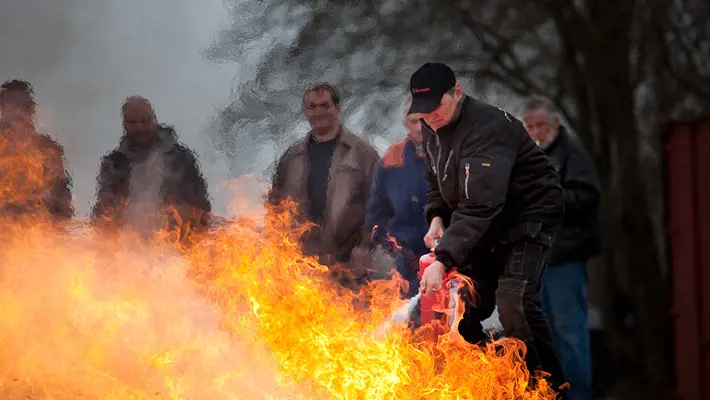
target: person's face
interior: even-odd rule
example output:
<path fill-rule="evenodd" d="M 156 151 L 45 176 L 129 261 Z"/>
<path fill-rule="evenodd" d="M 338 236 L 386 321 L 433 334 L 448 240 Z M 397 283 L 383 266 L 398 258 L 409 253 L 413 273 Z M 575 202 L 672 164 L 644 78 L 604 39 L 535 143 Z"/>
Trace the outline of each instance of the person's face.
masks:
<path fill-rule="evenodd" d="M 413 141 L 417 143 L 421 143 L 423 139 L 422 134 L 421 122 L 420 119 L 415 117 L 411 115 L 406 115 L 405 118 L 404 124 L 407 130 L 409 136 Z"/>
<path fill-rule="evenodd" d="M 549 143 L 559 128 L 559 119 L 555 116 L 550 115 L 543 107 L 523 115 L 523 122 L 530 136 L 536 141 L 541 144 Z"/>
<path fill-rule="evenodd" d="M 327 91 L 322 91 L 312 91 L 307 93 L 304 97 L 304 113 L 312 128 L 315 134 L 326 134 L 330 132 L 340 124 L 340 107 L 334 104 L 331 94 Z"/>
<path fill-rule="evenodd" d="M 149 104 L 139 103 L 125 105 L 123 112 L 123 125 L 125 133 L 134 140 L 139 143 L 145 143 L 151 141 L 157 134 L 157 120 L 153 111 Z"/>
<path fill-rule="evenodd" d="M 12 90 L 4 91 L 0 96 L 0 109 L 2 113 L 2 117 L 14 120 L 18 120 L 31 121 L 34 117 L 36 110 L 36 105 L 31 95 L 28 94 L 22 91 Z"/>
<path fill-rule="evenodd" d="M 439 107 L 430 113 L 426 114 L 412 114 L 409 116 L 413 116 L 419 119 L 423 119 L 429 127 L 431 127 L 435 131 L 448 124 L 452 119 L 456 110 L 457 106 L 463 95 L 463 90 L 457 83 L 453 94 L 449 93 L 445 93 L 442 97 Z"/>

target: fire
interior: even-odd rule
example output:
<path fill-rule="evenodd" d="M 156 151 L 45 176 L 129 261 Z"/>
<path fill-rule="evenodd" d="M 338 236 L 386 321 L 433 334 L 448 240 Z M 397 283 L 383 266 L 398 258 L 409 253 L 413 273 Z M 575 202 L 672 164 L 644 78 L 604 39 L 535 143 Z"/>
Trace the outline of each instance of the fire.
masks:
<path fill-rule="evenodd" d="M 41 202 L 41 198 L 47 183 L 51 178 L 49 169 L 44 166 L 55 164 L 57 160 L 52 160 L 49 155 L 41 151 L 37 145 L 38 141 L 35 136 L 30 136 L 23 134 L 26 128 L 17 124 L 2 130 L 0 137 L 0 209 L 36 209 Z"/>
<path fill-rule="evenodd" d="M 533 378 L 537 383 L 534 389 L 521 357 L 522 344 L 509 338 L 482 349 L 463 342 L 455 330 L 441 335 L 438 340 L 424 340 L 433 327 L 425 327 L 414 333 L 403 327 L 393 326 L 384 338 L 373 333 L 400 305 L 395 281 L 381 282 L 355 294 L 332 284 L 328 269 L 300 253 L 296 242 L 300 231 L 307 228 L 294 223 L 287 212 L 268 211 L 265 225 L 245 216 L 211 233 L 190 250 L 179 250 L 164 241 L 146 246 L 128 236 L 110 244 L 79 223 L 65 231 L 49 229 L 41 218 L 1 220 L 0 250 L 0 399 L 449 399 L 551 399 L 556 395 L 544 379 Z"/>
<path fill-rule="evenodd" d="M 386 236 L 386 241 L 390 243 L 393 247 L 394 249 L 398 250 L 402 249 L 402 247 L 396 239 L 396 238 L 388 234 Z M 377 230 L 379 227 L 378 225 L 374 225 L 372 229 L 372 231 L 370 235 L 370 240 L 374 240 L 375 234 Z"/>

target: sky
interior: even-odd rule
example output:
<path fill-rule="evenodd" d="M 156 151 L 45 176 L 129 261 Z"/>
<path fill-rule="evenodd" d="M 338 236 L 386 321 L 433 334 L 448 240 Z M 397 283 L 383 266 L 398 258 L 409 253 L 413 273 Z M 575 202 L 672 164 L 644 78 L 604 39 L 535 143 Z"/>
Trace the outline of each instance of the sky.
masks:
<path fill-rule="evenodd" d="M 0 0 L 0 81 L 15 78 L 28 80 L 35 86 L 41 130 L 58 140 L 64 147 L 68 165 L 73 175 L 75 202 L 78 216 L 85 216 L 93 202 L 97 169 L 102 155 L 117 146 L 122 130 L 119 111 L 121 102 L 129 95 L 143 95 L 152 101 L 160 121 L 175 126 L 182 141 L 197 152 L 208 180 L 216 211 L 225 211 L 231 195 L 224 188 L 228 176 L 225 164 L 206 138 L 204 130 L 216 113 L 216 109 L 228 103 L 236 68 L 232 64 L 209 64 L 202 53 L 228 21 L 222 0 L 152 0 L 148 1 L 134 0 L 113 1 L 101 0 Z"/>

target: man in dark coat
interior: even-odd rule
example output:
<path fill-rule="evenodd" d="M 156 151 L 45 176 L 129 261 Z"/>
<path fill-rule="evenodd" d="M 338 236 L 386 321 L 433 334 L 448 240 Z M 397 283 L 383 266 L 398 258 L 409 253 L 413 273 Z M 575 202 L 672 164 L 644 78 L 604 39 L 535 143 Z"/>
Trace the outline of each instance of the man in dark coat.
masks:
<path fill-rule="evenodd" d="M 134 96 L 127 99 L 122 108 L 124 134 L 118 147 L 103 158 L 97 180 L 98 184 L 95 205 L 92 212 L 92 219 L 97 228 L 114 229 L 125 226 L 146 237 L 162 229 L 179 232 L 181 238 L 192 231 L 202 231 L 207 228 L 211 207 L 206 184 L 199 167 L 197 159 L 192 151 L 179 142 L 174 129 L 158 123 L 151 102 L 141 97 Z"/>
<path fill-rule="evenodd" d="M 561 226 L 557 231 L 548 266 L 543 276 L 542 306 L 552 329 L 557 351 L 565 376 L 570 383 L 569 399 L 591 399 L 591 359 L 587 307 L 587 260 L 600 252 L 598 218 L 598 209 L 600 198 L 598 179 L 593 161 L 581 142 L 573 136 L 561 125 L 555 109 L 550 100 L 539 96 L 535 96 L 526 100 L 523 107 L 522 118 L 530 135 L 549 157 L 558 172 L 559 179 L 564 192 L 565 212 Z"/>
<path fill-rule="evenodd" d="M 421 117 L 423 124 L 424 147 L 427 158 L 427 179 L 430 187 L 425 213 L 431 227 L 425 238 L 428 247 L 435 247 L 436 260 L 425 270 L 420 283 L 421 290 L 427 294 L 440 290 L 444 273 L 455 267 L 475 283 L 476 301 L 469 301 L 458 330 L 465 340 L 475 343 L 485 338 L 480 321 L 487 319 L 497 304 L 505 334 L 523 341 L 527 346 L 526 362 L 530 371 L 543 370 L 551 374 L 553 384 L 563 384 L 563 376 L 554 348 L 551 332 L 540 305 L 541 279 L 547 263 L 555 231 L 563 215 L 563 199 L 556 172 L 545 155 L 530 138 L 521 122 L 503 110 L 465 95 L 452 70 L 444 64 L 426 63 L 411 76 L 410 85 L 413 101 L 409 113 Z"/>
<path fill-rule="evenodd" d="M 63 148 L 55 141 L 48 136 L 37 132 L 35 127 L 36 105 L 34 98 L 34 90 L 29 82 L 18 80 L 10 80 L 0 86 L 0 218 L 12 218 L 32 216 L 38 217 L 49 216 L 53 222 L 66 222 L 74 216 L 71 191 L 71 179 L 65 167 Z"/>

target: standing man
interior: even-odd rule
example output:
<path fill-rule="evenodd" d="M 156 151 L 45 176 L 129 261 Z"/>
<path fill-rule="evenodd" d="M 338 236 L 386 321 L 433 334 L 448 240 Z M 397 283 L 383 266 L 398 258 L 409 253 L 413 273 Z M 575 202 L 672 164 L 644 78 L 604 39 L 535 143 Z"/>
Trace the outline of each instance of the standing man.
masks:
<path fill-rule="evenodd" d="M 565 376 L 570 384 L 569 398 L 573 400 L 591 399 L 591 362 L 587 307 L 587 260 L 600 252 L 598 210 L 600 199 L 598 180 L 593 161 L 581 142 L 575 138 L 561 125 L 555 109 L 550 100 L 543 97 L 535 96 L 526 100 L 523 107 L 522 118 L 530 135 L 548 155 L 558 172 L 560 182 L 564 192 L 565 212 L 561 226 L 557 231 L 548 266 L 543 276 L 542 307 L 551 326 L 557 350 Z"/>
<path fill-rule="evenodd" d="M 485 338 L 479 323 L 489 317 L 497 303 L 505 334 L 523 341 L 527 348 L 526 361 L 529 371 L 542 370 L 551 374 L 553 386 L 564 383 L 548 325 L 540 306 L 541 279 L 546 266 L 555 232 L 563 213 L 563 198 L 554 169 L 545 155 L 530 138 L 521 122 L 503 110 L 465 95 L 452 70 L 443 63 L 426 63 L 411 76 L 410 85 L 413 101 L 408 114 L 422 118 L 424 125 L 423 134 L 428 166 L 427 175 L 430 188 L 425 214 L 430 227 L 425 239 L 427 247 L 435 247 L 436 261 L 423 273 L 420 289 L 427 294 L 440 290 L 444 273 L 453 267 L 474 281 L 477 299 L 470 301 L 458 329 L 465 340 L 475 343 Z"/>
<path fill-rule="evenodd" d="M 428 187 L 424 176 L 426 167 L 422 142 L 421 120 L 406 114 L 411 104 L 411 95 L 405 106 L 405 114 L 404 125 L 407 131 L 407 136 L 404 140 L 393 145 L 386 151 L 375 178 L 367 208 L 364 244 L 370 244 L 371 248 L 380 244 L 394 255 L 397 271 L 408 284 L 408 289 L 401 294 L 407 298 L 411 298 L 419 292 L 418 259 L 429 251 L 422 239 L 429 229 L 424 216 L 424 209 Z"/>
<path fill-rule="evenodd" d="M 71 179 L 65 167 L 63 147 L 48 136 L 37 132 L 35 127 L 36 105 L 34 98 L 34 90 L 29 82 L 18 80 L 11 80 L 4 83 L 0 88 L 0 217 L 40 216 L 46 214 L 56 222 L 66 222 L 74 216 L 71 191 Z"/>
<path fill-rule="evenodd" d="M 152 104 L 145 98 L 134 96 L 127 98 L 122 107 L 124 134 L 118 147 L 103 158 L 97 180 L 97 200 L 92 212 L 92 221 L 100 228 L 116 229 L 125 226 L 147 238 L 157 231 L 164 229 L 178 232 L 181 239 L 185 239 L 190 232 L 203 230 L 207 228 L 211 204 L 208 196 L 206 183 L 201 173 L 196 156 L 191 150 L 179 143 L 176 132 L 169 126 L 158 124 Z"/>
<path fill-rule="evenodd" d="M 301 221 L 309 220 L 317 225 L 301 237 L 304 255 L 317 255 L 323 265 L 332 266 L 336 264 L 350 265 L 352 249 L 361 242 L 366 206 L 379 157 L 376 150 L 363 139 L 345 129 L 341 121 L 340 96 L 331 84 L 319 84 L 308 89 L 303 96 L 304 113 L 312 128 L 306 137 L 299 140 L 284 153 L 278 163 L 268 201 L 273 207 L 290 197 L 299 207 L 297 219 Z"/>

